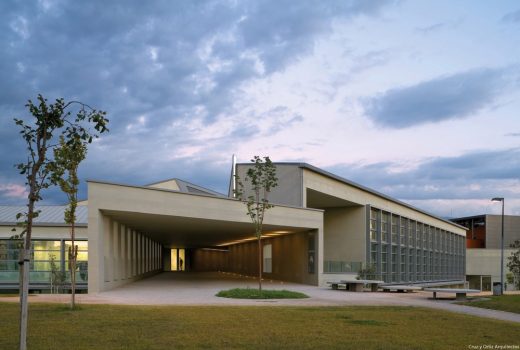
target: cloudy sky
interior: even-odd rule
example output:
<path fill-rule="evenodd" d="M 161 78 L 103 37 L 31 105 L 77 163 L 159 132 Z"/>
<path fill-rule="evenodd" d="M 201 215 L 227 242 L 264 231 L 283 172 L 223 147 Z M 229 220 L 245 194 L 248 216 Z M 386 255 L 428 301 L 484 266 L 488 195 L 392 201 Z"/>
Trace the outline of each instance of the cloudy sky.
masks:
<path fill-rule="evenodd" d="M 499 212 L 499 204 L 490 203 L 490 197 L 505 196 L 507 213 L 520 214 L 520 3 L 516 1 L 331 1 L 112 1 L 0 1 L 0 204 L 24 204 L 24 181 L 12 165 L 25 159 L 24 147 L 11 118 L 29 118 L 23 104 L 40 93 L 51 100 L 60 97 L 79 100 L 108 112 L 111 132 L 90 146 L 88 158 L 80 169 L 82 179 L 98 179 L 140 185 L 175 176 L 226 193 L 232 153 L 241 161 L 247 161 L 254 155 L 270 155 L 274 161 L 305 161 L 444 217 Z M 60 203 L 65 199 L 55 190 L 44 193 L 46 203 Z M 86 185 L 82 183 L 82 196 L 86 196 Z"/>

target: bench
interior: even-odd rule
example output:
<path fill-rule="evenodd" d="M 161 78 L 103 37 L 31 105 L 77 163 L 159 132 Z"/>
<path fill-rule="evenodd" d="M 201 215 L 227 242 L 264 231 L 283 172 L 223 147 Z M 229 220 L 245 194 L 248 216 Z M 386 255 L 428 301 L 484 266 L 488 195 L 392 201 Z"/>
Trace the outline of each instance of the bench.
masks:
<path fill-rule="evenodd" d="M 342 280 L 340 281 L 330 281 L 326 283 L 331 285 L 332 289 L 338 290 L 340 286 L 345 286 L 345 290 L 357 292 L 362 292 L 365 284 L 370 285 L 371 291 L 376 292 L 380 284 L 384 283 L 384 281 L 368 280 Z"/>
<path fill-rule="evenodd" d="M 405 285 L 385 285 L 379 287 L 385 292 L 389 292 L 393 290 L 399 292 L 405 292 L 410 293 L 414 291 L 422 290 L 422 287 L 417 286 Z"/>
<path fill-rule="evenodd" d="M 472 293 L 479 293 L 482 291 L 475 289 L 467 289 L 447 288 L 424 288 L 424 291 L 433 292 L 433 298 L 437 300 L 437 293 L 455 293 L 456 295 L 456 299 L 459 300 L 465 300 L 467 296 L 467 294 Z"/>

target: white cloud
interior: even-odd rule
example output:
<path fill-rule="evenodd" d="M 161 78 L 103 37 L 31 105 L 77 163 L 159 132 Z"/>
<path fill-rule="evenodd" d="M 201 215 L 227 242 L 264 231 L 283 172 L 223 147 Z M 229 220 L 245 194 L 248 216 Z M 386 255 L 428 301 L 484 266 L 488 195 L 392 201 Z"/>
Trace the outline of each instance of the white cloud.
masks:
<path fill-rule="evenodd" d="M 28 194 L 28 191 L 27 191 L 25 186 L 23 186 L 16 184 L 10 183 L 6 183 L 8 184 L 0 184 L 0 193 L 5 196 L 9 198 L 17 198 L 22 199 L 27 198 Z"/>

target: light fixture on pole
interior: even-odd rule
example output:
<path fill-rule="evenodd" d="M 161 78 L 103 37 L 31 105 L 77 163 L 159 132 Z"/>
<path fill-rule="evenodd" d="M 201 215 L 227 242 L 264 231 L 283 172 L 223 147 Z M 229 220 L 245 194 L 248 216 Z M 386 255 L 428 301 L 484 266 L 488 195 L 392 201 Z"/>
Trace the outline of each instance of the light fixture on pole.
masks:
<path fill-rule="evenodd" d="M 501 292 L 500 294 L 502 295 L 504 291 L 504 203 L 505 201 L 503 197 L 496 197 L 491 199 L 494 202 L 498 202 L 496 201 L 502 202 L 501 231 L 501 254 L 500 263 L 501 261 L 500 270 Z"/>

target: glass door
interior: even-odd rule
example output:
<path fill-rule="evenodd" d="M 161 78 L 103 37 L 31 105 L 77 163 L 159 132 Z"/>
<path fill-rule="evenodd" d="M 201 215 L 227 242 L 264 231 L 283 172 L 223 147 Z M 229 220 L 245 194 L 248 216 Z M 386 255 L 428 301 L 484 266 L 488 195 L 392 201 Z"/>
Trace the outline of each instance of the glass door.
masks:
<path fill-rule="evenodd" d="M 185 271 L 186 264 L 185 255 L 185 249 L 183 248 L 175 248 L 171 249 L 171 271 Z"/>

